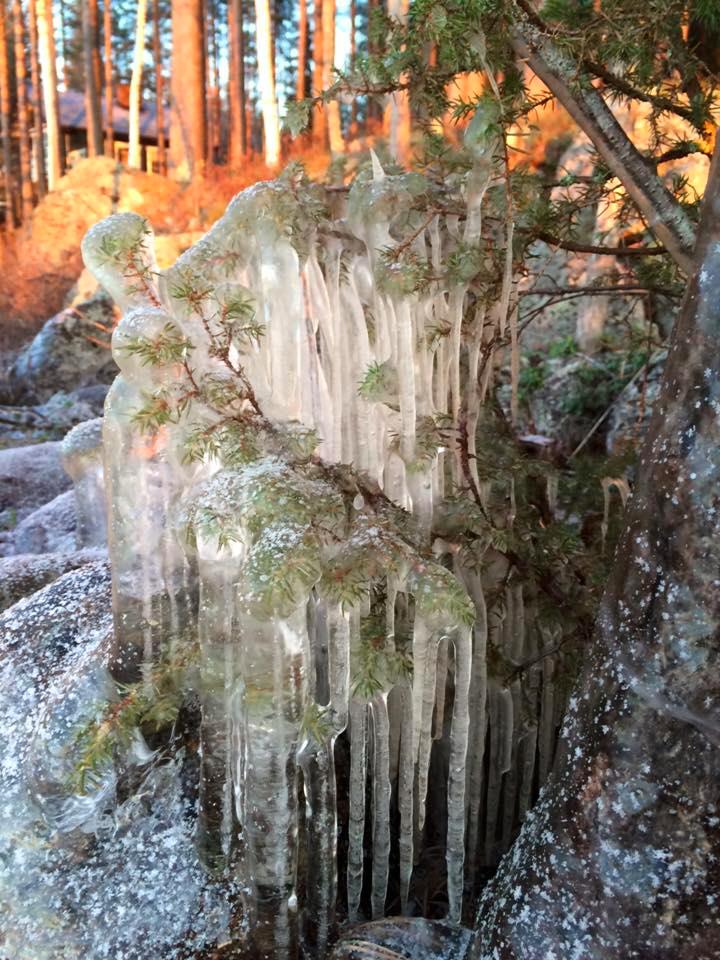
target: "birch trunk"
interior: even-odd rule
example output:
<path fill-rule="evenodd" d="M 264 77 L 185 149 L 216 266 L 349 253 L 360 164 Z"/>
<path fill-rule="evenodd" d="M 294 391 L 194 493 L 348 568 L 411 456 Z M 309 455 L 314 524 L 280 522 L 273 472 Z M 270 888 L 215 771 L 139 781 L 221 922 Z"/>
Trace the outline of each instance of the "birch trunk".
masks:
<path fill-rule="evenodd" d="M 58 86 L 56 66 L 56 56 L 52 0 L 37 0 L 38 49 L 45 117 L 47 186 L 50 191 L 54 190 L 62 173 L 62 152 L 58 96 Z"/>

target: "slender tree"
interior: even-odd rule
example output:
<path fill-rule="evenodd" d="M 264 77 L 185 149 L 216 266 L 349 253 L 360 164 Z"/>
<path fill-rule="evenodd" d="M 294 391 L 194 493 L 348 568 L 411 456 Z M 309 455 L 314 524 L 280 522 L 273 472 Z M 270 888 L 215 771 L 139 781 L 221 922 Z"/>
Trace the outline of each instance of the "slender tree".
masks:
<path fill-rule="evenodd" d="M 411 117 L 409 99 L 406 91 L 400 90 L 391 94 L 385 113 L 385 130 L 389 143 L 390 151 L 394 158 L 402 164 L 407 165 L 410 159 Z M 388 0 L 388 13 L 403 23 L 407 20 L 409 9 L 409 0 Z"/>
<path fill-rule="evenodd" d="M 46 191 L 44 151 L 43 120 L 43 107 L 38 50 L 38 38 L 36 0 L 28 0 L 28 22 L 30 46 L 30 56 L 33 122 L 33 136 L 32 143 L 38 193 L 39 198 L 44 196 Z"/>
<path fill-rule="evenodd" d="M 29 131 L 27 101 L 27 82 L 25 32 L 21 0 L 14 0 L 12 5 L 14 30 L 17 108 L 20 160 L 20 183 L 21 213 L 23 221 L 27 221 L 31 216 L 33 205 L 33 193 L 31 169 L 31 153 Z"/>
<path fill-rule="evenodd" d="M 129 143 L 128 164 L 130 168 L 140 169 L 142 165 L 142 154 L 140 138 L 140 115 L 142 88 L 142 75 L 145 46 L 146 11 L 147 7 L 146 0 L 138 0 L 137 4 L 135 38 L 130 90 L 129 119 Z"/>
<path fill-rule="evenodd" d="M 5 228 L 10 233 L 15 227 L 15 219 L 14 200 L 15 194 L 12 171 L 13 162 L 10 131 L 11 119 L 10 83 L 7 28 L 6 15 L 6 6 L 4 0 L 0 0 L 0 132 L 2 139 L 3 182 L 5 209 Z"/>
<path fill-rule="evenodd" d="M 323 31 L 324 23 L 323 10 L 324 0 L 314 0 L 313 13 L 313 95 L 318 96 L 324 88 L 324 58 L 325 48 L 323 40 Z M 326 149 L 328 145 L 328 133 L 323 104 L 317 103 L 314 111 L 312 132 L 315 145 L 321 149 Z"/>
<path fill-rule="evenodd" d="M 323 48 L 322 81 L 323 89 L 327 89 L 332 85 L 335 56 L 336 24 L 336 0 L 323 0 L 322 9 L 322 32 Z M 341 153 L 344 149 L 344 142 L 341 129 L 340 110 L 338 101 L 334 99 L 326 106 L 325 112 L 327 120 L 328 134 L 328 140 L 332 153 Z"/>
<path fill-rule="evenodd" d="M 357 55 L 357 35 L 356 30 L 357 8 L 356 0 L 351 0 L 350 7 L 350 59 L 351 69 L 354 68 Z M 354 134 L 357 121 L 357 98 L 353 96 L 351 108 L 351 124 Z"/>
<path fill-rule="evenodd" d="M 239 169 L 247 152 L 245 77 L 245 54 L 244 43 L 243 4 L 242 0 L 228 0 L 228 26 L 230 50 L 229 83 L 230 147 L 229 154 L 231 169 Z"/>
<path fill-rule="evenodd" d="M 85 86 L 87 142 L 88 156 L 99 156 L 102 152 L 102 123 L 98 77 L 98 41 L 97 0 L 82 0 L 82 21 L 84 76 Z"/>
<path fill-rule="evenodd" d="M 275 167 L 279 163 L 280 153 L 279 118 L 273 67 L 271 23 L 269 0 L 255 0 L 258 73 L 263 121 L 265 162 L 270 167 Z"/>
<path fill-rule="evenodd" d="M 55 40 L 52 4 L 52 0 L 37 0 L 38 47 L 42 84 L 47 144 L 46 163 L 48 189 L 51 191 L 55 189 L 62 172 L 62 155 Z"/>
<path fill-rule="evenodd" d="M 159 0 L 153 0 L 153 55 L 155 67 L 157 146 L 157 153 L 159 172 L 163 174 L 166 172 L 166 141 L 165 136 L 164 75 L 160 25 L 161 19 L 160 4 Z"/>
<path fill-rule="evenodd" d="M 299 0 L 298 41 L 297 78 L 296 87 L 296 100 L 303 100 L 307 96 L 306 85 L 307 57 L 308 25 L 307 0 Z"/>
<path fill-rule="evenodd" d="M 206 94 L 203 43 L 204 34 L 202 0 L 173 0 L 172 5 L 171 119 L 170 142 L 170 163 L 175 177 L 182 180 L 189 180 L 194 176 L 203 174 L 205 166 L 207 136 L 205 102 Z"/>
<path fill-rule="evenodd" d="M 111 4 L 111 0 L 103 0 L 103 30 L 104 52 L 103 64 L 104 72 L 105 130 L 105 154 L 110 157 L 114 157 L 114 134 L 113 117 L 114 99 L 112 30 L 113 26 Z"/>

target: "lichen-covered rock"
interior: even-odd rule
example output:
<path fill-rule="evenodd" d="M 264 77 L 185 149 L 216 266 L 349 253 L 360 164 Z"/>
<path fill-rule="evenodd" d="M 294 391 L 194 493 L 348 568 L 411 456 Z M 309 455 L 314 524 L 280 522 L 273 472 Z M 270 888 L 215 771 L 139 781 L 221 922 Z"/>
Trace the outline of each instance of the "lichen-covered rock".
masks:
<path fill-rule="evenodd" d="M 0 558 L 0 610 L 4 610 L 23 598 L 29 596 L 69 571 L 96 561 L 103 555 L 99 550 L 85 549 L 67 553 L 21 554 Z"/>
<path fill-rule="evenodd" d="M 69 392 L 77 388 L 102 382 L 109 383 L 117 372 L 109 347 L 114 318 L 113 302 L 101 291 L 90 300 L 62 311 L 47 321 L 28 346 L 21 351 L 10 368 L 3 393 L 6 402 L 42 403 L 58 392 Z"/>
<path fill-rule="evenodd" d="M 48 502 L 69 488 L 73 482 L 61 466 L 61 442 L 49 441 L 44 443 L 0 450 L 0 524 L 6 529 L 14 525 L 38 507 Z"/>
<path fill-rule="evenodd" d="M 104 400 L 108 389 L 107 384 L 95 384 L 77 388 L 69 393 L 59 392 L 42 404 L 30 405 L 0 405 L 0 448 L 30 444 L 47 440 L 62 439 L 66 432 L 77 424 L 100 416 L 103 411 Z"/>
<path fill-rule="evenodd" d="M 25 554 L 67 553 L 75 550 L 76 513 L 74 492 L 66 491 L 34 511 L 18 524 L 12 535 L 11 542 L 12 550 L 6 551 L 16 555 Z"/>

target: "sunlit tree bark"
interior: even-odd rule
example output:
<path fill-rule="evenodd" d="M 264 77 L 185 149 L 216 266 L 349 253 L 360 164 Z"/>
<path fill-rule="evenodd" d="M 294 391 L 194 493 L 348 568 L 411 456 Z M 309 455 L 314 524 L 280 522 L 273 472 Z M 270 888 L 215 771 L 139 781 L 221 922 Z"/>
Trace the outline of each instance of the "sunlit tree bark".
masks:
<path fill-rule="evenodd" d="M 5 2 L 0 4 L 0 132 L 2 139 L 3 182 L 5 209 L 5 230 L 10 232 L 15 228 L 14 189 L 12 170 L 13 162 L 10 132 L 11 115 L 9 61 L 8 54 L 8 41 Z"/>
<path fill-rule="evenodd" d="M 390 95 L 385 114 L 385 126 L 391 154 L 399 162 L 404 165 L 408 165 L 411 154 L 411 116 L 409 99 L 407 92 L 403 90 Z M 404 22 L 407 17 L 409 9 L 409 0 L 388 0 L 388 14 Z"/>
<path fill-rule="evenodd" d="M 161 19 L 160 5 L 159 0 L 153 0 L 153 54 L 155 66 L 156 106 L 157 141 L 157 156 L 159 171 L 163 175 L 166 171 L 165 101 L 165 85 L 160 27 Z"/>
<path fill-rule="evenodd" d="M 323 0 L 322 11 L 323 66 L 322 79 L 323 89 L 328 89 L 333 81 L 333 70 L 335 55 L 336 27 L 336 0 Z M 340 108 L 337 100 L 332 100 L 325 108 L 329 144 L 332 153 L 338 153 L 344 151 L 344 142 L 341 129 Z"/>
<path fill-rule="evenodd" d="M 228 0 L 228 25 L 230 49 L 229 82 L 230 148 L 230 164 L 232 169 L 239 169 L 247 153 L 246 110 L 245 83 L 244 17 L 243 0 Z"/>
<path fill-rule="evenodd" d="M 38 196 L 44 197 L 46 190 L 44 149 L 42 95 L 38 51 L 38 38 L 36 0 L 28 0 L 28 22 L 30 46 L 30 55 L 33 119 L 33 139 L 32 143 L 37 182 Z"/>
<path fill-rule="evenodd" d="M 297 67 L 296 100 L 304 100 L 306 96 L 307 48 L 308 38 L 308 23 L 307 0 L 299 0 L 298 35 L 298 56 Z"/>
<path fill-rule="evenodd" d="M 85 82 L 87 145 L 88 156 L 97 156 L 103 153 L 102 140 L 102 121 L 100 101 L 99 78 L 98 19 L 97 0 L 82 0 L 83 51 Z"/>
<path fill-rule="evenodd" d="M 55 41 L 52 6 L 51 0 L 37 0 L 38 47 L 44 107 L 47 149 L 46 154 L 47 186 L 50 191 L 54 190 L 62 173 L 62 153 L 59 112 Z"/>
<path fill-rule="evenodd" d="M 206 89 L 203 47 L 204 33 L 202 0 L 172 0 L 172 59 L 171 63 L 170 164 L 176 179 L 187 180 L 204 173 L 207 149 L 206 102 Z"/>
<path fill-rule="evenodd" d="M 273 49 L 269 0 L 255 0 L 258 73 L 263 121 L 265 163 L 273 168 L 279 163 L 280 152 L 279 122 L 272 54 Z"/>
<path fill-rule="evenodd" d="M 112 30 L 113 26 L 111 4 L 111 0 L 103 0 L 103 4 L 104 74 L 105 129 L 105 154 L 110 157 L 114 157 L 114 136 L 113 117 L 114 97 L 113 64 Z"/>
<path fill-rule="evenodd" d="M 323 91 L 325 73 L 324 62 L 325 47 L 323 37 L 324 20 L 323 9 L 325 0 L 314 0 L 313 7 L 313 35 L 312 50 L 313 64 L 312 83 L 314 96 L 318 95 Z M 315 104 L 312 123 L 312 133 L 313 141 L 318 148 L 326 149 L 328 145 L 328 131 L 324 107 L 320 104 Z"/>
<path fill-rule="evenodd" d="M 142 165 L 142 154 L 140 138 L 140 114 L 142 87 L 142 73 L 145 48 L 146 0 L 138 0 L 137 4 L 134 52 L 130 91 L 129 118 L 129 145 L 128 164 L 130 168 L 140 169 Z"/>
<path fill-rule="evenodd" d="M 13 0 L 13 13 L 15 65 L 20 165 L 20 185 L 21 213 L 23 221 L 27 221 L 31 216 L 33 205 L 33 191 L 31 175 L 31 154 L 28 119 L 27 98 L 27 85 L 25 33 L 22 7 L 20 0 Z"/>

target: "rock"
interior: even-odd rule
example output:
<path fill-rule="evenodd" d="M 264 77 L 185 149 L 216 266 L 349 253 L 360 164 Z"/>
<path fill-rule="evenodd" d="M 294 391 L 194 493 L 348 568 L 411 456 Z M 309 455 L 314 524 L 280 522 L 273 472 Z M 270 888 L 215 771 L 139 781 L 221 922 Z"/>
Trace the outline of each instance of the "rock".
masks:
<path fill-rule="evenodd" d="M 606 438 L 606 446 L 608 454 L 618 456 L 632 449 L 639 449 L 648 427 L 651 416 L 660 391 L 660 383 L 667 351 L 663 351 L 650 363 L 646 380 L 641 373 L 639 378 L 627 386 L 614 405 L 608 418 L 608 426 Z"/>
<path fill-rule="evenodd" d="M 12 535 L 12 553 L 16 555 L 27 554 L 69 553 L 76 549 L 76 526 L 77 522 L 74 490 L 69 490 L 59 495 L 51 501 L 34 511 L 18 524 Z"/>
<path fill-rule="evenodd" d="M 45 403 L 32 406 L 22 405 L 0 405 L 0 448 L 26 445 L 47 440 L 62 439 L 69 429 L 78 424 L 99 416 L 103 413 L 104 400 L 108 387 L 104 384 L 82 387 L 69 393 L 56 393 Z"/>
<path fill-rule="evenodd" d="M 66 553 L 26 554 L 16 555 L 0 558 L 0 610 L 4 610 L 26 597 L 31 595 L 68 572 L 103 558 L 102 552 L 95 549 L 85 549 Z"/>
<path fill-rule="evenodd" d="M 231 899 L 240 896 L 229 884 L 211 884 L 199 863 L 192 838 L 194 801 L 184 793 L 183 755 L 179 754 L 154 762 L 154 752 L 134 757 L 134 788 L 105 791 L 90 786 L 84 793 L 73 789 L 72 777 L 83 750 L 79 737 L 107 700 L 109 689 L 107 666 L 112 639 L 111 593 L 108 563 L 96 562 L 69 573 L 0 614 L 0 914 L 2 918 L 2 956 L 19 960 L 146 960 L 177 960 L 181 956 L 211 956 L 213 946 L 226 937 Z M 193 944 L 190 952 L 180 946 L 185 940 Z"/>
<path fill-rule="evenodd" d="M 28 346 L 21 350 L 8 372 L 4 399 L 6 403 L 43 403 L 60 391 L 67 393 L 81 387 L 111 382 L 117 372 L 109 347 L 114 320 L 114 308 L 111 300 L 102 292 L 92 299 L 62 311 L 47 321 Z"/>
<path fill-rule="evenodd" d="M 61 442 L 51 441 L 37 444 L 0 450 L 0 527 L 7 529 L 11 522 L 13 527 L 19 520 L 23 519 L 35 509 L 51 500 L 72 486 L 72 481 L 63 469 L 61 461 Z"/>
<path fill-rule="evenodd" d="M 349 929 L 341 938 L 332 954 L 332 960 L 457 960 L 465 954 L 471 940 L 471 931 L 442 922 L 403 918 L 389 918 Z"/>

